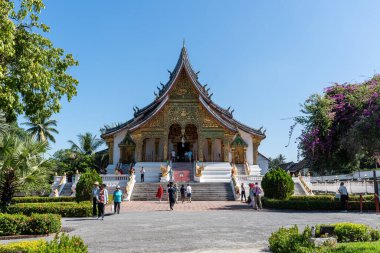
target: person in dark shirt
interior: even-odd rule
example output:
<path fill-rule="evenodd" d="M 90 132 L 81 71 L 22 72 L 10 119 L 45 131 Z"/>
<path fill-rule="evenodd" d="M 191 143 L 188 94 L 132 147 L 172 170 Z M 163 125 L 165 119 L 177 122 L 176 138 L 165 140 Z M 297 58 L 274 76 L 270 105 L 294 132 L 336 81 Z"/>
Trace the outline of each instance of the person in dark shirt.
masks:
<path fill-rule="evenodd" d="M 168 191 L 169 201 L 170 206 L 170 210 L 173 210 L 174 205 L 176 201 L 175 195 L 176 191 L 176 190 L 177 189 L 173 188 L 173 184 L 174 183 L 170 182 Z"/>
<path fill-rule="evenodd" d="M 183 184 L 180 189 L 181 199 L 182 203 L 184 203 L 185 199 L 186 188 L 185 188 Z"/>

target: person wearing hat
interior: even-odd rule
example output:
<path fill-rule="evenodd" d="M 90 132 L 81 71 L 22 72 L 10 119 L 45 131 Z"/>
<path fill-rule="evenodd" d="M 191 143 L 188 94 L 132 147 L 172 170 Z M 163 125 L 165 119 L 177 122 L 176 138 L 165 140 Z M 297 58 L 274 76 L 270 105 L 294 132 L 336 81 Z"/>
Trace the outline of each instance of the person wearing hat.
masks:
<path fill-rule="evenodd" d="M 120 206 L 122 199 L 122 194 L 123 196 L 121 189 L 120 191 L 120 187 L 119 184 L 116 188 L 116 189 L 113 194 L 114 208 L 114 213 L 115 213 L 119 214 L 120 212 Z"/>
<path fill-rule="evenodd" d="M 97 197 L 99 190 L 99 182 L 95 181 L 92 190 L 93 206 L 93 216 L 96 217 L 97 215 Z"/>

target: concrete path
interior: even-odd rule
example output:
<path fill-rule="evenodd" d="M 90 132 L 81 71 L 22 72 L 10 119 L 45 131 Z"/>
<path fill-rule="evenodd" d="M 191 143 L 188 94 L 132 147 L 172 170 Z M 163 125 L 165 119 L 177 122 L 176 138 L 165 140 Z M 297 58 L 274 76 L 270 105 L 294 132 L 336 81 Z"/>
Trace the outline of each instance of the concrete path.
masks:
<path fill-rule="evenodd" d="M 107 215 L 104 221 L 90 218 L 63 218 L 63 226 L 74 228 L 70 235 L 80 235 L 89 246 L 89 252 L 195 252 L 204 253 L 219 252 L 224 253 L 231 252 L 244 253 L 267 252 L 267 241 L 271 233 L 280 227 L 296 224 L 301 228 L 307 225 L 314 225 L 320 223 L 351 222 L 364 223 L 373 226 L 380 226 L 380 217 L 373 214 L 304 212 L 287 212 L 255 211 L 238 202 L 197 202 L 183 205 L 177 204 L 174 211 L 167 211 L 167 203 L 145 202 L 131 202 L 123 205 L 123 209 L 120 215 Z"/>

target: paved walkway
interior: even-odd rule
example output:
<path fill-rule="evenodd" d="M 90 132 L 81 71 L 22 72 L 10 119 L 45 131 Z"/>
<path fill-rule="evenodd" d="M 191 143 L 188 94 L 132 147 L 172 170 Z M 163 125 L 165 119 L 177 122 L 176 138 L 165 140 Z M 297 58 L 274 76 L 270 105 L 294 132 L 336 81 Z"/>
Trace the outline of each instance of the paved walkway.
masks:
<path fill-rule="evenodd" d="M 322 223 L 351 222 L 363 223 L 376 227 L 380 221 L 380 217 L 372 213 L 368 214 L 327 212 L 293 212 L 257 211 L 249 209 L 245 205 L 238 202 L 194 202 L 190 204 L 177 204 L 174 211 L 168 211 L 168 205 L 165 201 L 161 203 L 153 202 L 125 202 L 120 215 L 114 215 L 108 214 L 103 221 L 91 218 L 63 218 L 62 227 L 74 229 L 70 234 L 81 236 L 89 246 L 89 253 L 105 252 L 109 253 L 126 252 L 170 252 L 225 253 L 233 252 L 242 253 L 268 252 L 267 241 L 271 233 L 282 226 L 290 226 L 296 224 L 302 229 L 307 225 L 313 225 Z M 109 206 L 106 212 L 110 212 Z"/>
<path fill-rule="evenodd" d="M 180 200 L 174 207 L 175 211 L 187 212 L 196 211 L 204 211 L 227 210 L 246 210 L 250 209 L 247 204 L 231 201 L 192 201 L 192 203 L 188 203 L 186 200 L 183 204 Z M 159 202 L 157 201 L 133 201 L 129 202 L 122 202 L 122 209 L 124 212 L 147 211 L 165 211 L 169 210 L 169 203 L 166 201 Z M 109 211 L 111 210 L 109 206 Z"/>

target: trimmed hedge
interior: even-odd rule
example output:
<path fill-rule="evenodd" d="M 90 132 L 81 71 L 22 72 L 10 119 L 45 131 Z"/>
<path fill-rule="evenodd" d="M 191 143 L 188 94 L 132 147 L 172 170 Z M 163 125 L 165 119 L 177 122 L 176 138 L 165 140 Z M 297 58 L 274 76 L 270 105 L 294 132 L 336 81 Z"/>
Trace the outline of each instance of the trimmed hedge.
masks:
<path fill-rule="evenodd" d="M 328 226 L 333 228 L 333 235 L 336 235 L 338 242 L 356 242 L 361 241 L 359 242 L 372 241 L 378 241 L 380 238 L 380 231 L 369 226 L 364 224 L 360 224 L 345 222 L 340 223 L 326 225 Z M 326 226 L 323 224 L 318 224 L 316 227 L 316 236 L 319 237 L 324 236 L 320 232 L 322 226 Z"/>
<path fill-rule="evenodd" d="M 38 234 L 46 234 L 59 232 L 61 228 L 61 216 L 54 214 L 33 214 L 29 216 L 18 214 L 0 214 L 0 236 L 15 235 Z"/>
<path fill-rule="evenodd" d="M 61 196 L 63 197 L 15 197 L 12 199 L 12 203 L 36 203 L 55 202 L 75 202 L 75 197 L 65 196 Z"/>
<path fill-rule="evenodd" d="M 269 208 L 285 210 L 300 210 L 304 211 L 308 210 L 313 211 L 313 210 L 318 211 L 339 210 L 341 209 L 340 204 L 341 206 L 340 200 L 333 198 L 326 198 L 328 197 L 319 198 L 316 196 L 311 196 L 305 198 L 291 197 L 290 199 L 284 200 L 270 199 L 263 197 L 262 199 L 262 203 L 264 207 Z M 349 210 L 360 210 L 360 201 L 348 201 Z M 375 206 L 374 202 L 363 202 L 363 211 L 371 210 L 375 210 Z"/>
<path fill-rule="evenodd" d="M 76 236 L 70 237 L 65 234 L 58 235 L 58 233 L 53 240 L 49 242 L 43 240 L 31 241 L 27 241 L 5 244 L 0 244 L 0 253 L 88 253 L 88 247 L 84 243 L 81 238 Z"/>
<path fill-rule="evenodd" d="M 24 203 L 14 204 L 3 208 L 3 212 L 12 214 L 21 213 L 26 215 L 30 215 L 33 213 L 45 214 L 47 213 L 58 214 L 64 217 L 87 217 L 92 215 L 92 205 L 88 202 L 82 202 L 78 203 L 74 202 L 63 202 L 59 203 L 57 202 L 55 203 Z"/>
<path fill-rule="evenodd" d="M 283 169 L 279 168 L 275 169 L 273 169 L 266 173 L 262 180 L 261 185 L 263 189 L 265 197 L 277 199 L 286 199 L 290 197 L 293 193 L 294 191 L 294 184 L 293 180 L 290 175 L 287 174 Z"/>

